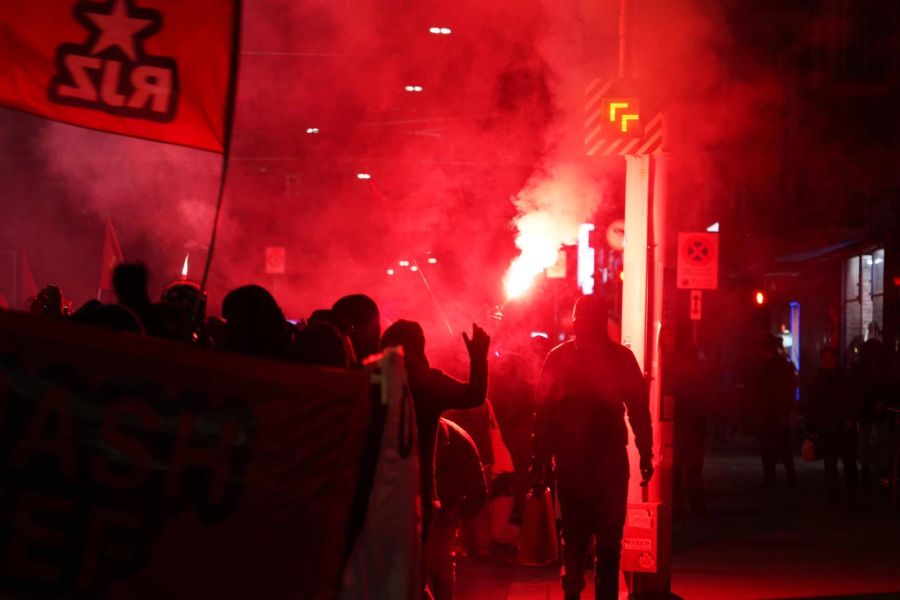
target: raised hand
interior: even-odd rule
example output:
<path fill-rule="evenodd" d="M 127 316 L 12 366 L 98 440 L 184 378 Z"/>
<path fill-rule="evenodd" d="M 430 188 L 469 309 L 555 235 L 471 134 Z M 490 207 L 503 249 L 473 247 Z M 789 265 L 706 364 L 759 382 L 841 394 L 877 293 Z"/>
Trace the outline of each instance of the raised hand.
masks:
<path fill-rule="evenodd" d="M 472 330 L 472 336 L 471 338 L 464 332 L 462 335 L 471 361 L 481 361 L 487 359 L 491 339 L 484 329 L 473 323 Z"/>

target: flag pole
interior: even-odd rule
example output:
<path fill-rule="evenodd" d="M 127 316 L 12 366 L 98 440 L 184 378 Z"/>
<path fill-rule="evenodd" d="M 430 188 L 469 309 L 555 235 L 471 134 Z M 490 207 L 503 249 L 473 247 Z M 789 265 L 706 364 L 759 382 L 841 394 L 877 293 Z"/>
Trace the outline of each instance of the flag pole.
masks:
<path fill-rule="evenodd" d="M 228 90 L 226 97 L 222 166 L 219 183 L 216 206 L 208 250 L 200 286 L 201 297 L 206 292 L 220 223 L 230 157 L 231 140 L 236 106 L 237 86 L 240 52 L 241 0 L 233 0 L 234 10 L 232 28 L 231 62 L 230 66 Z"/>

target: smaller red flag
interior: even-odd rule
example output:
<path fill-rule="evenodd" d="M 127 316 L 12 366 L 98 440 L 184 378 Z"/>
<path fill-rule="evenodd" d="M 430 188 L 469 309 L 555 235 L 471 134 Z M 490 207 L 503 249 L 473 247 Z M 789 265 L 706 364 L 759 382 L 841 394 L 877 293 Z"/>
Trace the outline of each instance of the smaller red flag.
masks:
<path fill-rule="evenodd" d="M 99 290 L 112 290 L 112 273 L 116 265 L 124 261 L 124 259 L 117 235 L 113 226 L 111 219 L 107 219 L 105 237 L 101 260 L 101 266 Z"/>
<path fill-rule="evenodd" d="M 19 276 L 18 289 L 21 290 L 21 304 L 24 305 L 29 299 L 38 296 L 39 290 L 32 273 L 26 253 L 22 253 L 21 268 L 19 272 Z"/>

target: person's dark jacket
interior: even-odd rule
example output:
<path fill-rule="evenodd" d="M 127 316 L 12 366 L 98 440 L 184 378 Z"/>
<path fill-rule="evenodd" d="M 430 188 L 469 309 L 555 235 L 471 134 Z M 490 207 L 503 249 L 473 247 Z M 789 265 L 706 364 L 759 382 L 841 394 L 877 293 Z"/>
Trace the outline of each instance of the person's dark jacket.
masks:
<path fill-rule="evenodd" d="M 860 407 L 859 396 L 851 384 L 848 375 L 839 368 L 821 369 L 815 374 L 810 386 L 806 418 L 806 429 L 808 433 L 813 434 L 828 430 L 834 430 L 855 422 L 859 419 Z"/>
<path fill-rule="evenodd" d="M 627 431 L 624 418 L 626 410 L 641 457 L 652 457 L 652 426 L 649 408 L 649 398 L 644 378 L 633 354 L 628 348 L 608 340 L 595 345 L 579 347 L 575 339 L 556 346 L 548 355 L 541 374 L 534 430 L 534 465 L 539 467 L 547 463 L 551 455 L 555 456 L 560 476 L 578 477 L 591 470 L 600 459 L 623 451 L 627 441 Z"/>
<path fill-rule="evenodd" d="M 777 428 L 789 427 L 790 421 L 790 416 L 794 406 L 796 375 L 792 364 L 779 354 L 765 359 L 758 365 L 749 384 L 752 391 L 752 412 L 758 432 L 762 432 Z"/>
<path fill-rule="evenodd" d="M 485 402 L 487 387 L 487 364 L 485 360 L 483 364 L 471 363 L 469 383 L 464 383 L 435 368 L 409 371 L 409 384 L 416 413 L 416 422 L 419 434 L 423 502 L 429 503 L 434 500 L 434 446 L 439 420 L 443 412 L 454 409 L 469 409 L 478 407 Z"/>

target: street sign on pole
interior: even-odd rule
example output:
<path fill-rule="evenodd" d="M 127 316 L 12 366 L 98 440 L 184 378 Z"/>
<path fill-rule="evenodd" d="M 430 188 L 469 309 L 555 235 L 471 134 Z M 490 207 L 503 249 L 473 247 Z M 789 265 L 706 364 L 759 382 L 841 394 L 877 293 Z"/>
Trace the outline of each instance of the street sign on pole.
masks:
<path fill-rule="evenodd" d="M 690 305 L 689 309 L 690 313 L 690 320 L 695 321 L 701 320 L 702 316 L 702 292 L 699 290 L 692 290 L 690 293 Z"/>
<path fill-rule="evenodd" d="M 718 288 L 718 234 L 703 232 L 680 232 L 678 236 L 677 287 L 681 289 L 704 290 L 713 290 Z"/>

